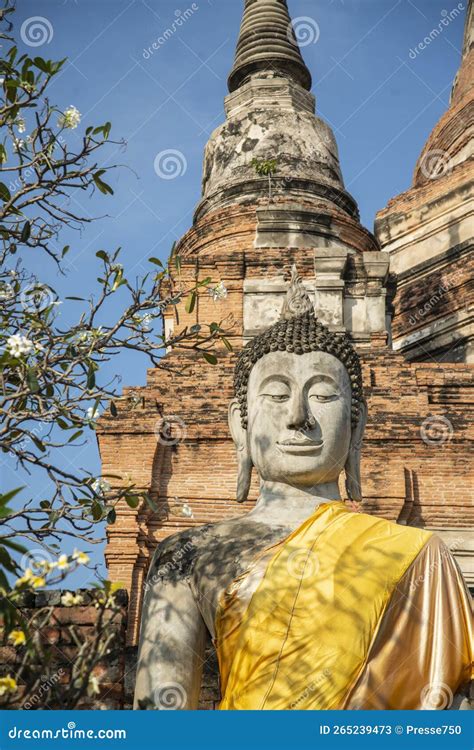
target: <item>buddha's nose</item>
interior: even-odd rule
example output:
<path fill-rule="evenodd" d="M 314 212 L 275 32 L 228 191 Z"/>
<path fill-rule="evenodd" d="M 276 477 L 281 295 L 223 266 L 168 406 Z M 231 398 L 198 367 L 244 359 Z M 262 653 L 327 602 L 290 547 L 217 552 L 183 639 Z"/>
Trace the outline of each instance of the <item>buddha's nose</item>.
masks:
<path fill-rule="evenodd" d="M 288 416 L 287 428 L 293 430 L 312 429 L 316 425 L 316 421 L 310 410 L 309 405 L 303 395 L 299 395 L 292 400 Z"/>

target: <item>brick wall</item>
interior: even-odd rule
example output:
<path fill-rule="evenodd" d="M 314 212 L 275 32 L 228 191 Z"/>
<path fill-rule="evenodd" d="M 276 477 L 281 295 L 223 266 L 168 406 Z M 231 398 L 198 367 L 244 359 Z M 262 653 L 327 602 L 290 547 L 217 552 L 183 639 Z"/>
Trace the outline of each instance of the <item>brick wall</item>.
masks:
<path fill-rule="evenodd" d="M 40 680 L 32 693 L 24 699 L 25 693 L 21 678 L 17 679 L 20 700 L 11 707 L 29 710 L 63 708 L 58 693 L 70 683 L 73 665 L 78 653 L 78 644 L 93 640 L 98 613 L 93 603 L 93 592 L 82 590 L 83 605 L 68 607 L 61 604 L 62 591 L 56 590 L 24 594 L 22 611 L 27 620 L 34 614 L 51 612 L 47 625 L 39 632 L 46 657 L 50 665 L 49 678 Z M 99 695 L 82 698 L 77 709 L 121 709 L 125 707 L 124 679 L 126 671 L 125 650 L 127 623 L 128 593 L 124 590 L 115 592 L 114 596 L 120 610 L 114 615 L 110 626 L 113 637 L 108 655 L 95 666 L 92 675 L 98 679 L 100 690 Z M 15 677 L 25 655 L 25 649 L 2 645 L 0 649 L 0 674 Z M 105 617 L 112 618 L 112 613 Z"/>

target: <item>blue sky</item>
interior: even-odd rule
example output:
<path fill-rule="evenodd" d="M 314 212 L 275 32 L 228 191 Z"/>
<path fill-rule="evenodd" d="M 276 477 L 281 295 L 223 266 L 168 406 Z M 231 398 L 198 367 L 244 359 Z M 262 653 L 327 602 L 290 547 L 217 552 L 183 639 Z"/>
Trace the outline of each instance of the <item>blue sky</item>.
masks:
<path fill-rule="evenodd" d="M 177 0 L 22 0 L 16 15 L 16 35 L 35 15 L 46 19 L 47 41 L 34 49 L 19 40 L 19 49 L 51 59 L 70 58 L 50 89 L 50 100 L 62 108 L 74 104 L 84 116 L 80 127 L 68 136 L 74 140 L 87 125 L 113 122 L 112 135 L 127 142 L 126 150 L 108 151 L 105 162 L 126 165 L 109 179 L 116 193 L 112 198 L 82 195 L 78 198 L 87 215 L 109 215 L 86 228 L 82 235 L 65 232 L 61 244 L 71 244 L 68 276 L 59 278 L 54 268 L 32 258 L 27 261 L 41 270 L 44 280 L 53 283 L 60 294 L 92 293 L 95 274 L 95 251 L 122 246 L 125 265 L 138 275 L 146 268 L 146 258 L 153 255 L 166 258 L 173 242 L 189 228 L 199 198 L 203 149 L 213 129 L 224 120 L 223 106 L 244 0 L 184 0 L 178 4 Z M 458 3 L 442 0 L 288 0 L 293 18 L 306 18 L 318 30 L 317 41 L 302 48 L 313 77 L 318 113 L 334 127 L 347 189 L 358 200 L 363 223 L 372 230 L 375 214 L 395 195 L 409 187 L 415 162 L 433 126 L 448 107 L 451 85 L 460 63 L 464 17 L 464 10 L 420 55 L 409 54 Z M 160 179 L 153 167 L 157 154 L 170 149 L 184 154 L 182 177 L 171 180 Z M 115 364 L 127 386 L 145 383 L 146 361 L 128 355 Z M 152 55 L 146 52 L 187 8 L 195 8 L 187 20 Z M 93 468 L 99 464 L 93 439 L 81 454 L 80 462 Z M 7 486 L 16 486 L 10 468 L 5 467 Z"/>

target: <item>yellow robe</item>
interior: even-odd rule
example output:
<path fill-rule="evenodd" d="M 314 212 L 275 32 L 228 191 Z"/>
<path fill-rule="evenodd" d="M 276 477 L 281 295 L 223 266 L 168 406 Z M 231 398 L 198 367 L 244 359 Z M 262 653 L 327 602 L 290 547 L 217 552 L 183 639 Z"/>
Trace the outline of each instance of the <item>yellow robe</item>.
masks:
<path fill-rule="evenodd" d="M 342 502 L 325 503 L 289 537 L 257 557 L 249 569 L 227 589 L 218 609 L 216 620 L 216 642 L 223 698 L 220 708 L 225 710 L 380 709 L 448 709 L 457 690 L 470 681 L 472 669 L 472 613 L 466 588 L 452 555 L 436 536 L 416 528 L 400 526 L 380 518 L 352 511 Z"/>

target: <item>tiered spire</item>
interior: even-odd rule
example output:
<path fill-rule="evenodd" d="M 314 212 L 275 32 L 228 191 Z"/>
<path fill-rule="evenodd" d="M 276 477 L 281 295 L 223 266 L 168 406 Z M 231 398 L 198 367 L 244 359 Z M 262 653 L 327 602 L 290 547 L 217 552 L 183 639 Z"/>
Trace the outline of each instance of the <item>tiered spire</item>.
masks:
<path fill-rule="evenodd" d="M 294 80 L 309 91 L 312 83 L 311 75 L 305 64 L 295 36 L 286 0 L 245 0 L 245 6 L 234 66 L 229 77 L 229 91 L 233 93 L 253 73 L 260 71 L 275 72 L 284 77 Z"/>

